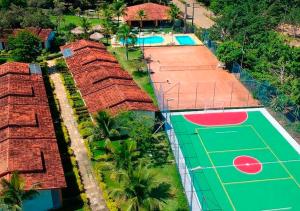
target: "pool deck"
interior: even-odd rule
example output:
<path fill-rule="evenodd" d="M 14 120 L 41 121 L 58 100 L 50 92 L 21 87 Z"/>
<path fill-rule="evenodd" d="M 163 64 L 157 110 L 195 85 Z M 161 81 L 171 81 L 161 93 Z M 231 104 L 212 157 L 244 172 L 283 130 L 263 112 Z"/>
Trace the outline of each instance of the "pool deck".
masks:
<path fill-rule="evenodd" d="M 189 36 L 195 41 L 195 45 L 203 45 L 203 44 L 196 36 L 196 35 L 191 33 L 187 34 L 160 34 L 156 33 L 154 34 L 146 34 L 142 36 L 143 35 L 137 35 L 138 38 L 144 38 L 154 36 L 161 36 L 164 38 L 164 42 L 155 44 L 145 44 L 143 45 L 149 47 L 154 46 L 180 46 L 180 44 L 176 39 L 175 37 L 178 36 Z M 111 39 L 112 46 L 115 47 L 121 47 L 124 45 L 121 45 L 119 41 Z M 142 46 L 137 44 L 136 44 L 136 46 Z"/>

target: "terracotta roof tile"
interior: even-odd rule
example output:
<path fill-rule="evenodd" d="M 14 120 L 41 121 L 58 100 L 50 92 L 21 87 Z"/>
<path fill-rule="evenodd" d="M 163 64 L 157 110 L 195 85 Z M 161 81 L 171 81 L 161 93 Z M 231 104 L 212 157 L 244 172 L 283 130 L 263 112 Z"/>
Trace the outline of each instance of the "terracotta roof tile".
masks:
<path fill-rule="evenodd" d="M 153 3 L 143 3 L 145 4 L 141 4 L 127 7 L 126 13 L 124 16 L 124 20 L 127 21 L 139 21 L 140 19 L 138 16 L 138 11 L 142 10 L 145 11 L 145 12 L 146 17 L 142 20 L 150 20 L 148 21 L 155 20 L 169 20 L 168 12 L 170 8 L 167 6 L 162 5 Z"/>
<path fill-rule="evenodd" d="M 0 73 L 3 73 L 0 77 L 0 177 L 9 177 L 13 171 L 19 171 L 26 180 L 26 189 L 36 183 L 41 183 L 40 189 L 44 189 L 61 188 L 66 186 L 65 180 L 58 149 L 50 111 L 48 103 L 43 80 L 42 75 L 30 73 L 28 64 L 20 63 L 7 63 L 0 66 Z"/>
<path fill-rule="evenodd" d="M 29 75 L 29 64 L 25 63 L 13 62 L 10 62 L 0 65 L 0 77 L 7 74 L 18 74 Z"/>
<path fill-rule="evenodd" d="M 94 113 L 104 109 L 110 109 L 113 113 L 122 110 L 133 110 L 156 111 L 156 108 L 148 95 L 140 89 L 129 74 L 129 73 L 122 69 L 113 55 L 106 51 L 102 44 L 95 42 L 80 40 L 73 43 L 60 47 L 62 51 L 67 48 L 72 50 L 73 55 L 67 58 L 66 59 L 67 64 L 85 101 L 85 102 L 90 113 Z M 95 46 L 92 49 L 91 46 Z"/>
<path fill-rule="evenodd" d="M 5 42 L 7 42 L 9 36 L 14 35 L 14 36 L 18 34 L 20 31 L 25 30 L 29 31 L 38 37 L 43 41 L 47 41 L 48 38 L 50 34 L 53 30 L 48 28 L 47 29 L 41 28 L 32 27 L 28 27 L 24 29 L 22 29 L 4 30 L 3 34 L 0 35 L 0 41 Z"/>

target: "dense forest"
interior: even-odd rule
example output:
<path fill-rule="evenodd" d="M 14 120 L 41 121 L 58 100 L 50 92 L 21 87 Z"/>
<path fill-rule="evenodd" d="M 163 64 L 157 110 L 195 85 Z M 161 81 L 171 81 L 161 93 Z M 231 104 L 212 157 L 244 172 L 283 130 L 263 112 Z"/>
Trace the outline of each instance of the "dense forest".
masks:
<path fill-rule="evenodd" d="M 274 102 L 276 109 L 283 111 L 291 104 L 295 105 L 299 110 L 300 100 L 300 48 L 296 47 L 290 46 L 288 42 L 291 38 L 279 33 L 277 29 L 280 24 L 290 24 L 296 28 L 300 25 L 300 0 L 277 0 L 273 1 L 267 0 L 205 0 L 203 1 L 215 14 L 215 18 L 216 24 L 209 30 L 211 39 L 219 41 L 218 56 L 229 65 L 234 61 L 236 61 L 253 76 L 260 81 L 267 80 L 273 85 L 277 87 L 280 93 Z"/>

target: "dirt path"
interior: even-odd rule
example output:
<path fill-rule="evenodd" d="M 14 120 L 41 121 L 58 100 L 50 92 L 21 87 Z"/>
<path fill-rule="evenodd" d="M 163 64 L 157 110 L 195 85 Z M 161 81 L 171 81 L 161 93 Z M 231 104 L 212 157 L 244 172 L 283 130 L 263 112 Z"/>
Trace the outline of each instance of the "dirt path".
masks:
<path fill-rule="evenodd" d="M 190 4 L 190 7 L 188 7 L 188 17 L 192 17 L 192 7 L 193 3 L 195 4 L 194 17 L 194 23 L 197 27 L 206 28 L 210 28 L 213 24 L 214 26 L 214 21 L 209 18 L 208 16 L 209 16 L 213 13 L 206 8 L 198 3 L 197 2 L 196 0 L 186 0 L 187 3 Z M 183 12 L 185 11 L 185 7 L 183 3 L 178 0 L 173 0 L 173 3 L 177 5 L 181 10 Z M 190 21 L 192 20 L 187 20 Z"/>
<path fill-rule="evenodd" d="M 95 178 L 93 174 L 92 166 L 89 158 L 87 152 L 84 142 L 79 133 L 76 120 L 75 121 L 72 108 L 69 104 L 64 86 L 59 73 L 53 73 L 50 77 L 55 85 L 55 89 L 54 91 L 56 95 L 60 105 L 61 111 L 61 115 L 69 133 L 71 141 L 71 148 L 73 149 L 76 159 L 78 163 L 80 174 L 82 178 L 85 191 L 90 202 L 90 206 L 93 211 L 107 211 L 108 209 L 102 195 L 102 193 Z"/>

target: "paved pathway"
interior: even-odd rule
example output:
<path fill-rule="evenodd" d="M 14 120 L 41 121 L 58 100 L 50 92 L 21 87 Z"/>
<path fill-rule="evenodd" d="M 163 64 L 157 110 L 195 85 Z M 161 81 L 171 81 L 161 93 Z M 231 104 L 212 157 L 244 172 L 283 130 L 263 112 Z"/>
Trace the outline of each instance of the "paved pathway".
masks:
<path fill-rule="evenodd" d="M 205 7 L 201 5 L 195 0 L 186 0 L 187 3 L 190 4 L 190 7 L 188 7 L 188 17 L 192 17 L 192 6 L 194 2 L 195 4 L 194 17 L 194 23 L 197 27 L 206 28 L 210 28 L 214 23 L 213 19 L 212 21 L 208 16 L 213 13 L 210 11 Z M 185 11 L 185 7 L 183 3 L 178 0 L 173 0 L 174 4 L 176 4 L 181 10 L 183 12 Z M 188 20 L 189 22 L 192 20 Z"/>
<path fill-rule="evenodd" d="M 93 175 L 91 163 L 89 158 L 87 152 L 84 142 L 79 133 L 76 120 L 75 120 L 73 115 L 73 111 L 70 105 L 69 105 L 65 89 L 59 73 L 54 73 L 50 76 L 55 86 L 55 90 L 54 91 L 56 95 L 60 105 L 61 111 L 61 115 L 68 130 L 70 136 L 71 142 L 71 148 L 73 149 L 79 168 L 85 190 L 86 193 L 91 205 L 91 209 L 94 211 L 108 211 L 108 209 L 102 195 L 102 193 L 94 176 Z"/>

